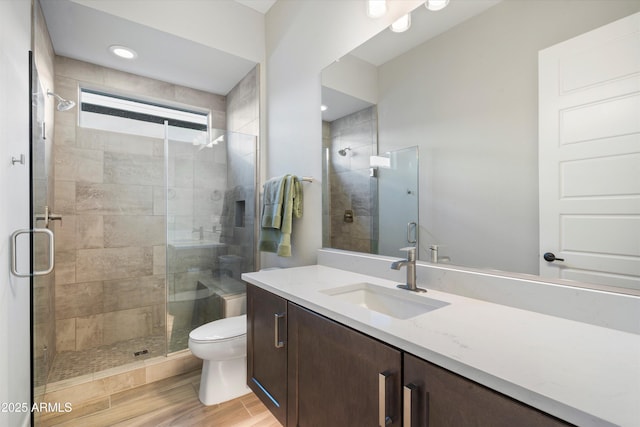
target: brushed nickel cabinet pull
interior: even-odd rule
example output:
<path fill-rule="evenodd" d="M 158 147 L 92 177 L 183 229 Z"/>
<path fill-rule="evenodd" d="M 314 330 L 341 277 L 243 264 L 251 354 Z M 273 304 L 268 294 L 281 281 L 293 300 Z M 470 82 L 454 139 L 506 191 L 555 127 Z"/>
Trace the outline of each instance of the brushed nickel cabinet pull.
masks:
<path fill-rule="evenodd" d="M 393 375 L 388 371 L 384 371 L 386 372 L 379 373 L 379 409 L 378 420 L 379 427 L 383 427 L 392 423 L 392 417 L 387 415 L 387 380 Z"/>
<path fill-rule="evenodd" d="M 275 313 L 274 316 L 274 344 L 275 348 L 283 348 L 284 346 L 284 341 L 280 340 L 280 334 L 279 327 L 280 323 L 279 321 L 280 319 L 285 317 L 285 313 Z"/>
<path fill-rule="evenodd" d="M 411 383 L 403 387 L 403 427 L 412 427 L 412 415 L 413 393 L 416 389 L 417 391 L 417 386 Z"/>

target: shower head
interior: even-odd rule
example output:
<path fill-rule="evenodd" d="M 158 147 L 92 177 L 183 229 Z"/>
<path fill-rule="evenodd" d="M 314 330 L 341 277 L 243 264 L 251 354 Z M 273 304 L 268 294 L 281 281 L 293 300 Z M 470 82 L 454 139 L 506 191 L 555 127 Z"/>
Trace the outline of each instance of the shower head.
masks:
<path fill-rule="evenodd" d="M 351 149 L 350 147 L 346 147 L 346 148 L 339 150 L 338 153 L 341 156 L 346 156 L 348 151 L 352 150 Z"/>
<path fill-rule="evenodd" d="M 72 109 L 77 104 L 73 101 L 65 99 L 55 93 L 51 92 L 52 91 L 47 91 L 47 96 L 52 96 L 58 100 L 56 107 L 57 111 L 66 111 Z"/>

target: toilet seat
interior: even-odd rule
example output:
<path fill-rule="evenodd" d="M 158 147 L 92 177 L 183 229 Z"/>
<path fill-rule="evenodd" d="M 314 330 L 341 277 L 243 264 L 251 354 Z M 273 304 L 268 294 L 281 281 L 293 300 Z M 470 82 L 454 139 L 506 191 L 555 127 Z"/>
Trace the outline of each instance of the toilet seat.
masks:
<path fill-rule="evenodd" d="M 229 317 L 205 324 L 193 330 L 189 334 L 189 339 L 196 343 L 202 343 L 226 341 L 246 335 L 246 315 L 240 315 L 242 316 Z"/>

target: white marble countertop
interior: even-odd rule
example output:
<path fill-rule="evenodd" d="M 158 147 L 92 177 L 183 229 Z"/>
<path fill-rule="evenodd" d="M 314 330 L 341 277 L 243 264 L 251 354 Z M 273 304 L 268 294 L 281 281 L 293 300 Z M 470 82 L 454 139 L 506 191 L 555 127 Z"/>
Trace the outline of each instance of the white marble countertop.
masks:
<path fill-rule="evenodd" d="M 432 290 L 425 294 L 410 294 L 417 298 L 432 298 L 449 304 L 436 310 L 405 320 L 396 319 L 341 300 L 320 291 L 356 283 L 366 282 L 395 289 L 396 282 L 319 265 L 242 274 L 243 280 L 364 333 L 569 422 L 581 426 L 640 426 L 640 336 L 634 334 Z"/>

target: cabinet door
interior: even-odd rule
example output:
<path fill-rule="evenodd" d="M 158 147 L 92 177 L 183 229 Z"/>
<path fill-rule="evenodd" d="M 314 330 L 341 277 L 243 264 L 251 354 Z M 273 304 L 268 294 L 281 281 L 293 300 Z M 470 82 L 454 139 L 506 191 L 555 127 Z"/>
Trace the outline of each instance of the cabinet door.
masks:
<path fill-rule="evenodd" d="M 404 358 L 404 408 L 405 426 L 456 427 L 472 426 L 477 427 L 550 427 L 571 425 L 546 414 L 437 366 L 405 353 Z M 414 389 L 410 398 L 408 387 Z"/>
<path fill-rule="evenodd" d="M 286 421 L 287 377 L 287 304 L 286 300 L 252 285 L 247 284 L 247 377 L 248 385 L 280 422 L 284 425 Z"/>
<path fill-rule="evenodd" d="M 288 313 L 288 337 L 289 341 L 288 356 L 288 426 L 312 427 L 323 426 L 401 426 L 400 402 L 401 352 L 387 345 L 289 302 Z"/>

